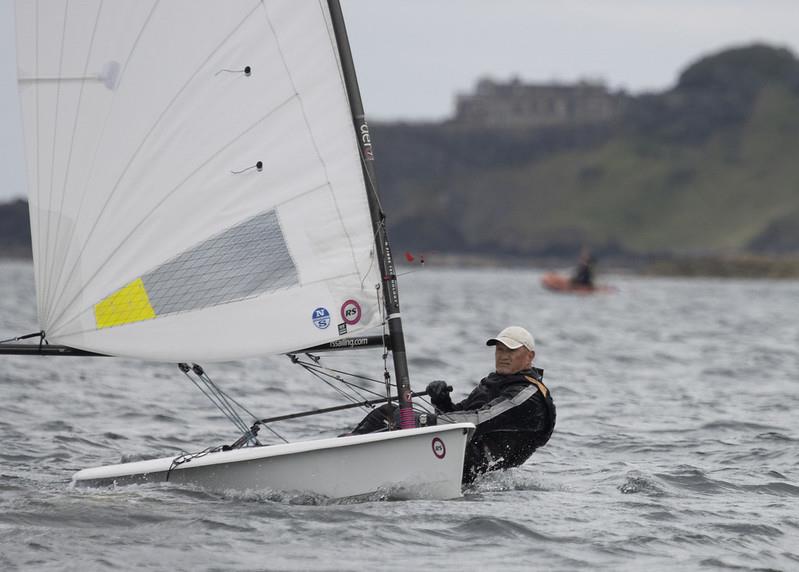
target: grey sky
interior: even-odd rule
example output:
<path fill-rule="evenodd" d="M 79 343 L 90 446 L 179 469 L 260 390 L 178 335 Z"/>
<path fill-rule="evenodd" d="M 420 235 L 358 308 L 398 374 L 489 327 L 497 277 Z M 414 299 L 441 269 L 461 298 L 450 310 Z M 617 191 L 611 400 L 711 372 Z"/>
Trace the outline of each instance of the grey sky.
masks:
<path fill-rule="evenodd" d="M 697 57 L 728 47 L 760 41 L 787 47 L 799 54 L 799 0 L 558 0 L 342 0 L 367 115 L 373 119 L 438 119 L 451 114 L 454 94 L 469 90 L 480 76 L 507 79 L 517 76 L 526 81 L 573 81 L 587 78 L 604 80 L 609 87 L 635 92 L 665 89 L 674 83 L 678 72 Z M 12 0 L 0 0 L 0 200 L 23 194 L 22 161 L 13 55 Z"/>

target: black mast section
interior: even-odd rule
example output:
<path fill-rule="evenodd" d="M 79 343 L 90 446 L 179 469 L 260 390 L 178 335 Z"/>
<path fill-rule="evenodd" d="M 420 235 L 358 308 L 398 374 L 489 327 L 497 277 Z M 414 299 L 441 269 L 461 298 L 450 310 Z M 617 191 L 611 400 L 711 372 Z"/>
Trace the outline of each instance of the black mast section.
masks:
<path fill-rule="evenodd" d="M 327 0 L 331 17 L 354 124 L 355 132 L 361 153 L 361 161 L 367 192 L 368 201 L 375 235 L 376 251 L 382 278 L 383 291 L 393 358 L 400 411 L 400 425 L 402 429 L 415 427 L 404 337 L 400 315 L 399 299 L 395 268 L 391 253 L 385 225 L 385 216 L 378 201 L 373 150 L 368 126 L 366 121 L 342 11 L 338 0 Z"/>

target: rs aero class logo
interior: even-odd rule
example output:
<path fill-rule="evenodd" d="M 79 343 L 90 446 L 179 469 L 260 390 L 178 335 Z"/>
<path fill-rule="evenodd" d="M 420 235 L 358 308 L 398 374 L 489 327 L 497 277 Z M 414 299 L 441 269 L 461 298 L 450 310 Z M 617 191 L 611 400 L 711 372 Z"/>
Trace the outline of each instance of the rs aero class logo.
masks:
<path fill-rule="evenodd" d="M 319 329 L 325 329 L 329 327 L 331 321 L 329 312 L 326 308 L 322 307 L 317 307 L 312 313 L 312 320 L 315 326 Z"/>
<path fill-rule="evenodd" d="M 443 442 L 439 437 L 434 437 L 431 443 L 432 450 L 434 455 L 439 459 L 443 459 L 446 454 L 446 448 Z"/>
<path fill-rule="evenodd" d="M 362 312 L 360 304 L 355 299 L 349 299 L 341 305 L 341 316 L 344 322 L 349 325 L 353 325 L 359 322 L 361 318 Z"/>

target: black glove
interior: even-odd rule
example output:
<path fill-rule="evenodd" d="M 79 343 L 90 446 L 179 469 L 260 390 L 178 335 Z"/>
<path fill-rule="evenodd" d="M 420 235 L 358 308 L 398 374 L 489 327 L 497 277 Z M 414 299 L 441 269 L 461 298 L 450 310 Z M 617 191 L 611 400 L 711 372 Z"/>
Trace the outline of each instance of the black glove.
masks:
<path fill-rule="evenodd" d="M 429 383 L 427 387 L 427 394 L 434 406 L 444 411 L 451 411 L 453 406 L 450 395 L 452 387 L 448 385 L 446 381 L 440 380 L 436 380 Z"/>

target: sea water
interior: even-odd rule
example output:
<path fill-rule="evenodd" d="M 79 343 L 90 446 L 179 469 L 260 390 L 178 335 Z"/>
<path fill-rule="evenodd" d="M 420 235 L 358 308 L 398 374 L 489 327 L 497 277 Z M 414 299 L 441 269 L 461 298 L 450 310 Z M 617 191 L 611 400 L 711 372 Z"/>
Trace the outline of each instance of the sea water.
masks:
<path fill-rule="evenodd" d="M 431 379 L 447 379 L 460 399 L 492 368 L 493 353 L 484 341 L 510 323 L 528 327 L 537 339 L 537 357 L 558 408 L 558 422 L 551 441 L 520 468 L 483 477 L 457 501 L 407 501 L 379 495 L 364 501 L 335 501 L 308 494 L 267 491 L 245 495 L 228 495 L 168 484 L 98 489 L 71 488 L 70 475 L 80 468 L 171 454 L 234 441 L 236 432 L 174 366 L 111 358 L 0 357 L 0 569 L 5 570 L 414 570 L 797 570 L 799 566 L 799 291 L 798 282 L 650 278 L 602 275 L 617 291 L 593 296 L 553 294 L 540 287 L 541 272 L 530 270 L 447 270 L 428 268 L 401 277 L 402 312 L 413 388 L 421 390 Z M 205 365 L 211 379 L 261 417 L 341 403 L 338 393 L 283 357 Z M 26 262 L 0 262 L 0 339 L 37 330 L 32 266 Z M 356 423 L 363 412 L 352 411 L 276 424 L 275 429 L 291 440 L 335 435 Z M 384 365 L 379 349 L 323 356 L 323 364 L 381 379 Z"/>

